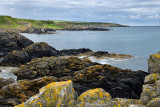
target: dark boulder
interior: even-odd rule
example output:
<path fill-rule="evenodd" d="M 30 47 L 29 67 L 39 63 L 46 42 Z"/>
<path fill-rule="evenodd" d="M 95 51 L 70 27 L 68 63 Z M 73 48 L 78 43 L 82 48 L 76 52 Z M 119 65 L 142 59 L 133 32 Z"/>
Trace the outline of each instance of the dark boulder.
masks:
<path fill-rule="evenodd" d="M 78 49 L 67 49 L 61 50 L 57 53 L 61 56 L 69 56 L 74 55 L 83 54 L 88 52 L 92 52 L 92 50 L 87 48 L 82 48 Z"/>
<path fill-rule="evenodd" d="M 83 83 L 81 85 L 87 88 L 102 88 L 111 94 L 112 97 L 129 98 L 134 98 L 138 99 L 139 98 L 142 91 L 142 89 L 144 78 L 148 73 L 147 73 L 143 71 L 137 71 L 125 70 L 111 66 L 112 65 L 103 64 L 105 65 L 97 65 L 86 68 L 86 69 L 75 72 L 73 76 L 73 80 L 71 80 L 75 83 Z"/>
<path fill-rule="evenodd" d="M 11 31 L 0 31 L 0 57 L 2 57 L 7 54 L 7 53 L 12 51 L 15 50 L 21 50 L 21 49 L 26 47 L 34 43 L 32 42 L 34 41 L 32 41 L 18 33 L 19 32 Z"/>
<path fill-rule="evenodd" d="M 27 46 L 29 47 L 24 48 L 21 50 L 15 50 L 11 52 L 10 52 L 5 56 L 3 58 L 2 63 L 1 61 L 0 65 L 6 65 L 15 66 L 23 64 L 25 64 L 30 61 L 32 60 L 30 59 L 37 58 L 46 57 L 53 56 L 57 56 L 57 50 L 54 48 L 50 46 L 47 43 L 43 42 L 39 42 L 41 43 L 35 43 L 31 45 Z"/>
<path fill-rule="evenodd" d="M 93 52 L 95 53 L 91 54 L 91 56 L 100 57 L 105 56 L 109 56 L 110 54 L 106 51 L 96 51 L 98 52 Z"/>

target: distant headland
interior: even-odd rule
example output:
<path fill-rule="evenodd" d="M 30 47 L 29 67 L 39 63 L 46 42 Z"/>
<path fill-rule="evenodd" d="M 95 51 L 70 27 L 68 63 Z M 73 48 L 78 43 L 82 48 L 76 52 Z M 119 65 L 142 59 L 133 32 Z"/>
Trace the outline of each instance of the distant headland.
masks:
<path fill-rule="evenodd" d="M 127 25 L 123 25 L 114 23 L 110 23 L 94 22 L 85 22 L 67 21 L 60 21 L 42 20 L 24 19 L 12 18 L 14 17 L 8 16 L 0 16 L 0 28 L 1 30 L 6 29 L 4 30 L 8 29 L 15 30 L 24 33 L 40 33 L 38 34 L 47 33 L 53 33 L 57 30 L 61 30 L 78 31 L 88 30 L 91 31 L 108 31 L 111 30 L 105 27 L 128 27 Z"/>

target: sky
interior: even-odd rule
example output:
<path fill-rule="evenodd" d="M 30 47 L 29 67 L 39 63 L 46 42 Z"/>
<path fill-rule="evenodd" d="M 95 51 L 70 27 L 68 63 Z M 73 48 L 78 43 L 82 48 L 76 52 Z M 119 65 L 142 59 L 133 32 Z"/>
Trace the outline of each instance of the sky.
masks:
<path fill-rule="evenodd" d="M 160 0 L 0 0 L 0 15 L 8 15 L 17 18 L 33 19 L 42 20 L 57 20 L 76 21 L 97 22 L 101 22 L 116 23 L 133 26 L 160 26 Z"/>

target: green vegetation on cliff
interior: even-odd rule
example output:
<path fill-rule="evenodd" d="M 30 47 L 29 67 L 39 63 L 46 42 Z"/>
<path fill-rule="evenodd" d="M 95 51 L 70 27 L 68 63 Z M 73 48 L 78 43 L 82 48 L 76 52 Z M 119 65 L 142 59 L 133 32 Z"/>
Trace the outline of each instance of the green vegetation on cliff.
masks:
<path fill-rule="evenodd" d="M 54 21 L 44 20 L 40 20 L 24 19 L 13 18 L 10 16 L 0 16 L 0 28 L 7 28 L 19 30 L 24 30 L 32 27 L 39 28 L 45 28 L 62 29 L 73 28 L 77 27 L 75 28 L 90 27 L 120 27 L 125 25 L 123 25 L 112 23 L 108 23 L 92 22 L 82 22 L 66 21 Z"/>

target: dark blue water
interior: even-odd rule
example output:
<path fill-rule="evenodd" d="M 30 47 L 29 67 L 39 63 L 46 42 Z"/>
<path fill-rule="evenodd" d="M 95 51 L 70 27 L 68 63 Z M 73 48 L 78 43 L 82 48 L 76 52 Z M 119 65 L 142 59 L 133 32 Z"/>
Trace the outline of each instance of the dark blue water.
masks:
<path fill-rule="evenodd" d="M 98 62 L 104 63 L 108 63 L 115 66 L 126 69 L 139 70 L 143 70 L 148 71 L 148 67 L 147 60 L 149 58 L 150 54 L 153 54 L 159 51 L 160 51 L 160 27 L 118 27 L 116 28 L 111 28 L 114 30 L 110 31 L 56 31 L 59 33 L 55 34 L 46 35 L 28 34 L 22 34 L 24 35 L 35 42 L 46 42 L 57 49 L 61 49 L 82 48 L 89 48 L 93 50 L 94 51 L 107 51 L 111 53 L 114 53 L 129 54 L 135 57 L 129 60 L 116 60 L 112 59 L 106 60 L 98 60 Z"/>

